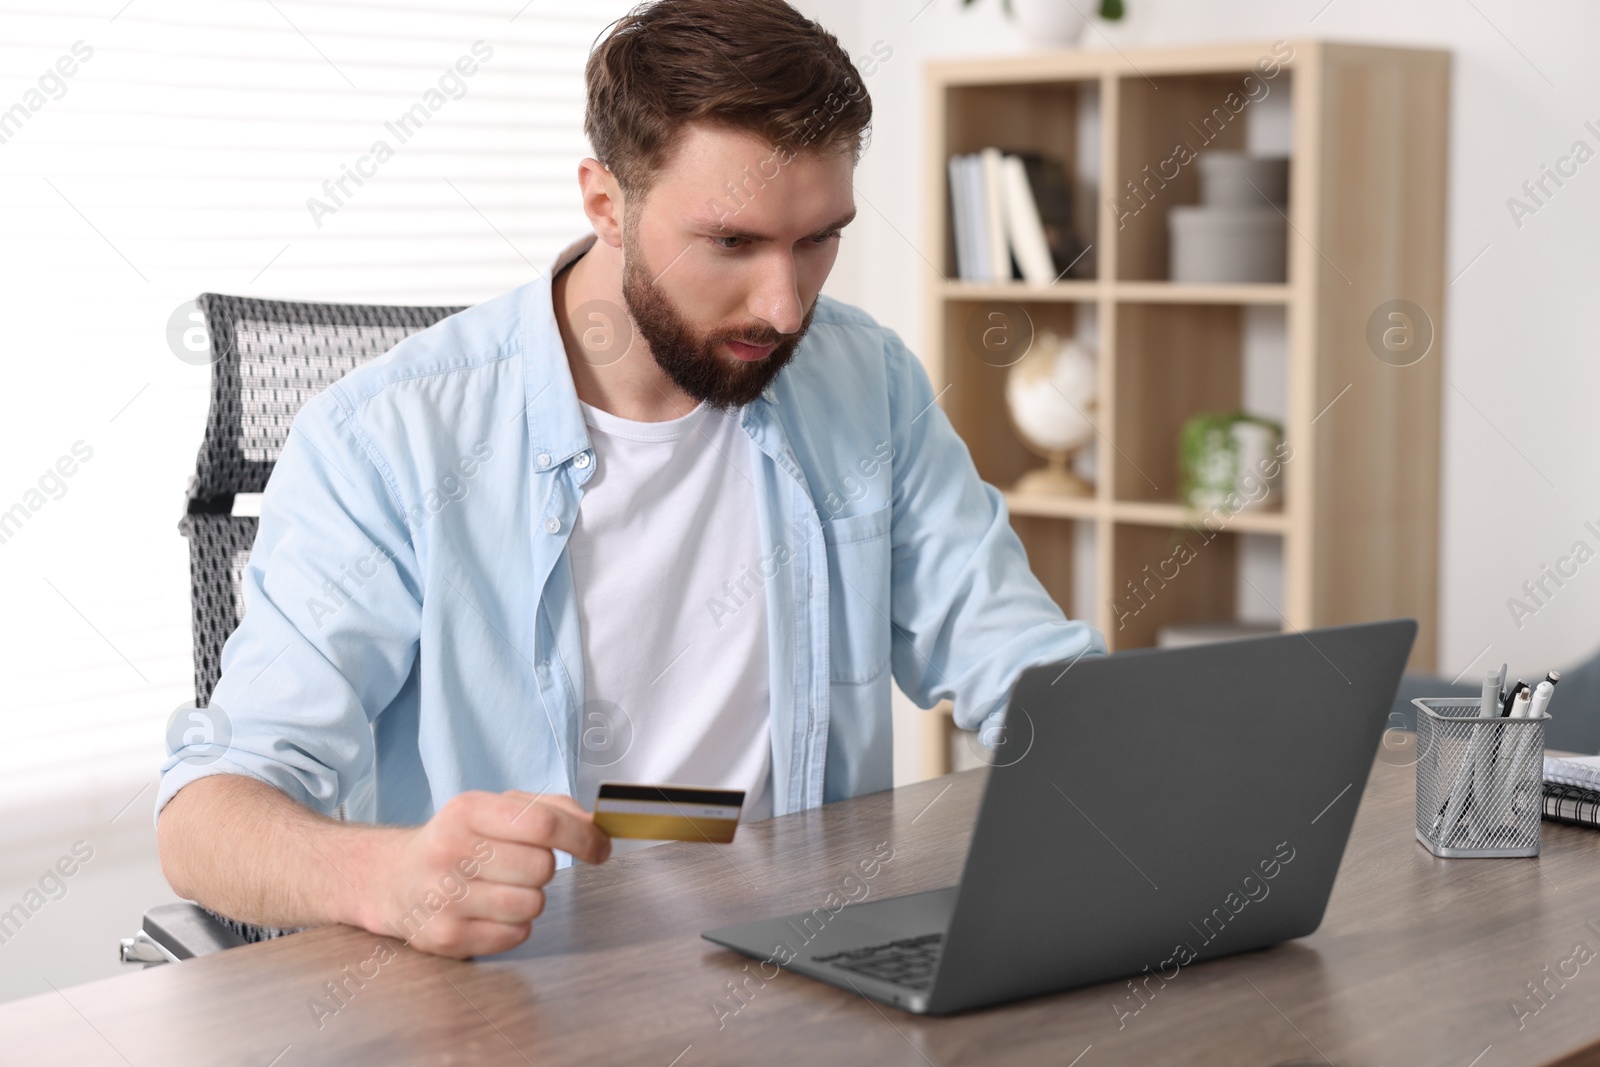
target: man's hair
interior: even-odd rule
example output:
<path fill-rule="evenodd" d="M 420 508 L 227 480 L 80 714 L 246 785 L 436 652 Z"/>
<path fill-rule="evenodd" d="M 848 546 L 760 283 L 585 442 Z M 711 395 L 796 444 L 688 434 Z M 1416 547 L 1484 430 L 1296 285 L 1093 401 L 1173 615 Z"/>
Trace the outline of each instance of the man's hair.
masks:
<path fill-rule="evenodd" d="M 585 129 L 597 157 L 616 176 L 625 194 L 643 194 L 669 158 L 686 126 L 698 122 L 756 134 L 789 153 L 847 151 L 857 161 L 871 121 L 871 102 L 856 66 L 834 36 L 781 0 L 658 0 L 638 6 L 614 25 L 588 58 Z"/>

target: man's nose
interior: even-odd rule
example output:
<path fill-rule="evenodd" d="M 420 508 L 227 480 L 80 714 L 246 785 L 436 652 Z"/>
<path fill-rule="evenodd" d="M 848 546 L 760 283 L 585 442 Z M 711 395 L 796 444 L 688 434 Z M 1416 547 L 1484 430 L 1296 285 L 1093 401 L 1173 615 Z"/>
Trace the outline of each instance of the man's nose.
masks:
<path fill-rule="evenodd" d="M 763 265 L 761 276 L 749 304 L 749 311 L 781 334 L 789 335 L 799 331 L 803 320 L 803 305 L 797 286 L 797 268 L 791 255 L 779 252 Z"/>

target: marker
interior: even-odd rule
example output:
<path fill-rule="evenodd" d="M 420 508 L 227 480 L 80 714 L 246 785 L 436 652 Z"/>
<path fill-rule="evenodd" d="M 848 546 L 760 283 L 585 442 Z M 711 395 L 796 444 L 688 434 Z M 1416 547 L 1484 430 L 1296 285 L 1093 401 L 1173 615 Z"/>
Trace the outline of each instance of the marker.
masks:
<path fill-rule="evenodd" d="M 1502 717 L 1509 717 L 1515 700 L 1518 694 L 1529 688 L 1526 682 L 1519 679 L 1506 696 L 1500 713 Z"/>
<path fill-rule="evenodd" d="M 1491 717 L 1499 714 L 1501 699 L 1500 679 L 1498 672 L 1489 672 L 1485 678 L 1483 684 L 1481 702 L 1480 717 Z"/>
<path fill-rule="evenodd" d="M 1537 718 L 1544 714 L 1553 695 L 1555 682 L 1548 678 L 1540 683 L 1533 691 L 1528 710 L 1523 717 Z"/>
<path fill-rule="evenodd" d="M 1531 697 L 1530 692 L 1524 684 L 1516 693 L 1510 715 L 1511 718 L 1524 719 L 1530 717 Z"/>

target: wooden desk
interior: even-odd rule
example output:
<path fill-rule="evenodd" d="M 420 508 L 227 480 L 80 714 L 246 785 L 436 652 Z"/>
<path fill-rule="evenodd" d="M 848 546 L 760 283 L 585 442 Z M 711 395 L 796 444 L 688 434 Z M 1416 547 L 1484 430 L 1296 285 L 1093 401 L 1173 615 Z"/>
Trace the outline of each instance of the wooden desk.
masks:
<path fill-rule="evenodd" d="M 819 906 L 885 840 L 895 853 L 869 884 L 873 898 L 936 887 L 957 879 L 985 772 L 973 771 L 745 827 L 731 848 L 665 845 L 559 874 L 531 939 L 511 956 L 473 963 L 430 958 L 365 932 L 339 926 L 0 1005 L 0 1062 L 93 1065 L 516 1064 L 640 1064 L 679 1067 L 716 1063 L 1033 1064 L 1041 1065 L 1318 1063 L 1503 1067 L 1511 1064 L 1600 1062 L 1600 955 L 1583 965 L 1519 1025 L 1511 1001 L 1534 1007 L 1524 984 L 1556 971 L 1580 943 L 1600 954 L 1600 833 L 1546 823 L 1539 860 L 1437 860 L 1412 840 L 1413 771 L 1380 758 L 1369 784 L 1324 924 L 1313 936 L 1277 948 L 1186 968 L 1119 1029 L 1111 1001 L 1128 989 L 1114 983 L 948 1019 L 911 1016 L 792 974 L 749 986 L 746 1006 L 718 1022 L 714 1002 L 733 1008 L 726 986 L 759 966 L 700 940 L 699 931 L 742 919 Z M 382 943 L 394 945 L 394 956 L 319 1029 L 308 1002 Z"/>

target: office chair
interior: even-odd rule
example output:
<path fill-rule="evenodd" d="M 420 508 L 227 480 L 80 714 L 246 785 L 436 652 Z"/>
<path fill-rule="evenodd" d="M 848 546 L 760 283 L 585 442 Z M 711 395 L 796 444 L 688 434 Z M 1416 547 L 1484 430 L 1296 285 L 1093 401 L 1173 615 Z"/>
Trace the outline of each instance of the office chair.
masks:
<path fill-rule="evenodd" d="M 212 366 L 209 412 L 203 441 L 188 486 L 186 511 L 177 528 L 189 540 L 196 707 L 206 707 L 219 676 L 222 647 L 242 618 L 241 574 L 257 534 L 258 518 L 234 513 L 238 495 L 262 493 L 295 417 L 305 403 L 355 367 L 389 350 L 402 340 L 463 308 L 331 304 L 272 301 L 207 293 L 197 299 L 210 339 Z M 139 932 L 121 942 L 121 959 L 146 965 L 172 962 L 294 932 L 239 922 L 190 902 L 155 907 L 146 912 Z"/>

